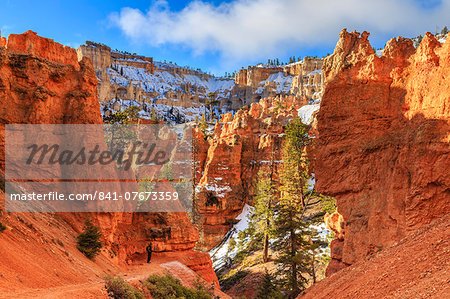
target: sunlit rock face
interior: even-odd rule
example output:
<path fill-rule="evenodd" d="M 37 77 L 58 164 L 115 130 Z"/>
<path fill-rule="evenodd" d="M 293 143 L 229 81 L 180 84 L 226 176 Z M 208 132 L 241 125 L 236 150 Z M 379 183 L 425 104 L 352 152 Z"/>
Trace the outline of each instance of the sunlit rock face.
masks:
<path fill-rule="evenodd" d="M 236 96 L 241 106 L 248 105 L 251 103 L 259 101 L 259 99 L 269 97 L 274 97 L 278 95 L 289 95 L 314 101 L 320 100 L 325 84 L 324 77 L 321 71 L 323 59 L 309 57 L 305 57 L 300 61 L 282 66 L 260 65 L 243 68 L 236 73 L 235 80 L 239 92 Z"/>
<path fill-rule="evenodd" d="M 138 106 L 141 110 L 141 117 L 150 118 L 151 113 L 154 109 L 161 120 L 179 123 L 193 121 L 198 116 L 204 113 L 209 116 L 208 98 L 212 92 L 218 103 L 214 110 L 215 115 L 223 114 L 257 102 L 264 98 L 280 96 L 294 96 L 314 101 L 320 100 L 325 84 L 321 70 L 323 59 L 307 57 L 297 62 L 282 66 L 276 66 L 261 64 L 242 69 L 233 76 L 229 74 L 225 77 L 215 76 L 187 66 L 180 66 L 175 63 L 153 61 L 153 58 L 111 49 L 105 45 L 93 42 L 87 41 L 85 45 L 80 46 L 77 51 L 78 57 L 89 57 L 93 64 L 98 80 L 98 96 L 102 106 L 102 113 L 107 114 L 131 105 Z"/>
<path fill-rule="evenodd" d="M 75 50 L 57 43 L 50 39 L 44 38 L 31 31 L 17 35 L 11 34 L 8 39 L 1 38 L 0 51 L 0 116 L 2 127 L 6 124 L 28 123 L 33 124 L 103 124 L 97 93 L 97 78 L 91 60 L 86 57 L 78 57 Z M 186 213 L 94 213 L 90 214 L 94 221 L 102 230 L 105 247 L 109 258 L 115 263 L 120 264 L 141 262 L 145 260 L 145 248 L 152 239 L 155 253 L 174 252 L 184 253 L 182 262 L 201 275 L 209 282 L 217 282 L 209 254 L 192 251 L 199 238 L 198 230 L 194 226 Z M 58 213 L 48 216 L 60 219 L 76 231 L 81 231 L 85 219 L 89 213 Z M 0 162 L 2 173 L 4 170 L 4 156 L 5 134 L 3 128 L 0 134 Z M 105 57 L 94 62 L 98 65 L 109 64 Z M 119 183 L 110 183 L 120 189 Z M 129 179 L 133 180 L 134 176 L 131 172 Z"/>
<path fill-rule="evenodd" d="M 118 100 L 131 101 L 145 111 L 155 108 L 161 113 L 165 106 L 185 108 L 179 112 L 187 115 L 187 121 L 193 120 L 194 116 L 205 112 L 204 104 L 208 98 L 208 93 L 213 93 L 220 102 L 221 109 L 218 113 L 231 109 L 233 105 L 232 96 L 235 85 L 233 79 L 229 78 L 217 77 L 189 67 L 179 66 L 174 63 L 153 61 L 153 58 L 111 49 L 105 45 L 93 42 L 87 41 L 85 45 L 80 46 L 77 51 L 79 57 L 88 57 L 92 60 L 96 74 L 99 80 L 98 95 L 100 102 L 105 103 Z M 116 110 L 121 107 L 111 107 Z"/>
<path fill-rule="evenodd" d="M 318 115 L 318 143 L 315 169 L 317 192 L 337 197 L 338 212 L 343 216 L 345 236 L 343 240 L 334 242 L 332 249 L 333 260 L 329 274 L 393 244 L 411 232 L 450 212 L 450 175 L 447 168 L 450 163 L 449 131 L 450 103 L 450 42 L 440 43 L 428 32 L 416 50 L 411 40 L 399 37 L 389 41 L 380 57 L 375 54 L 368 40 L 369 33 L 348 32 L 344 29 L 340 34 L 340 39 L 333 54 L 324 61 L 323 71 L 327 84 Z"/>
<path fill-rule="evenodd" d="M 295 97 L 278 97 L 265 99 L 251 105 L 250 109 L 241 109 L 234 116 L 230 113 L 222 116 L 221 122 L 216 124 L 211 137 L 206 140 L 203 134 L 199 130 L 194 134 L 196 146 L 196 169 L 195 176 L 197 196 L 196 203 L 198 214 L 196 221 L 199 225 L 200 237 L 197 248 L 204 250 L 209 250 L 219 243 L 230 228 L 246 203 L 252 204 L 255 180 L 260 167 L 265 167 L 269 172 L 273 167 L 274 177 L 281 162 L 281 149 L 284 136 L 284 126 L 294 117 L 298 114 L 298 109 L 305 103 Z M 286 106 L 280 108 L 281 103 Z"/>

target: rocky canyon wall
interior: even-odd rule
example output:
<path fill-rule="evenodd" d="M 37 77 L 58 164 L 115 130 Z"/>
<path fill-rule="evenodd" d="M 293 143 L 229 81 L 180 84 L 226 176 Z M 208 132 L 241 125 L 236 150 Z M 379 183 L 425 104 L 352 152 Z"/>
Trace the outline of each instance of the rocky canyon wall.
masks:
<path fill-rule="evenodd" d="M 142 111 L 141 115 L 145 118 L 150 118 L 151 112 L 156 111 L 161 120 L 173 122 L 169 114 L 182 116 L 175 119 L 178 123 L 192 121 L 195 117 L 204 113 L 208 116 L 210 110 L 205 108 L 209 95 L 212 92 L 218 101 L 218 107 L 214 109 L 216 115 L 238 110 L 241 106 L 249 106 L 263 98 L 282 96 L 295 96 L 313 101 L 319 101 L 325 84 L 321 73 L 322 59 L 306 57 L 301 61 L 284 66 L 259 65 L 241 69 L 234 78 L 214 76 L 193 68 L 180 66 L 170 62 L 158 62 L 149 57 L 117 51 L 105 45 L 87 41 L 85 45 L 80 46 L 77 51 L 79 57 L 88 56 L 93 63 L 98 80 L 98 94 L 102 107 L 102 113 L 107 114 L 131 105 L 138 106 Z"/>
<path fill-rule="evenodd" d="M 98 96 L 101 103 L 119 100 L 134 101 L 134 105 L 144 108 L 145 102 L 154 107 L 158 105 L 171 106 L 186 108 L 199 107 L 197 114 L 204 111 L 200 106 L 205 103 L 209 92 L 213 92 L 220 101 L 226 97 L 227 101 L 221 101 L 220 105 L 231 109 L 232 104 L 230 94 L 234 84 L 231 79 L 217 78 L 203 72 L 186 67 L 182 67 L 172 63 L 160 62 L 154 62 L 153 58 L 114 50 L 103 44 L 87 41 L 85 45 L 81 45 L 77 51 L 79 57 L 88 56 L 92 61 L 99 81 L 98 88 Z M 120 107 L 114 107 L 116 111 Z"/>
<path fill-rule="evenodd" d="M 241 69 L 235 76 L 235 83 L 238 88 L 236 93 L 242 106 L 247 105 L 254 102 L 258 102 L 260 98 L 273 97 L 280 95 L 289 95 L 306 98 L 309 100 L 320 100 L 325 84 L 324 77 L 321 71 L 323 59 L 309 57 L 305 57 L 303 60 L 283 66 L 259 65 Z"/>
<path fill-rule="evenodd" d="M 97 100 L 96 91 L 96 78 L 91 65 L 87 58 L 78 61 L 75 50 L 57 43 L 50 39 L 46 39 L 38 36 L 32 30 L 20 35 L 12 34 L 0 49 L 0 120 L 2 125 L 10 123 L 16 124 L 25 123 L 72 123 L 101 124 L 102 120 L 99 112 L 100 106 Z M 1 131 L 0 138 L 1 147 L 0 160 L 2 169 L 4 169 L 4 130 Z"/>
<path fill-rule="evenodd" d="M 342 217 L 332 217 L 340 223 L 334 225 L 341 228 L 339 238 L 332 242 L 332 260 L 328 269 L 329 275 L 397 242 L 413 231 L 450 212 L 450 174 L 448 170 L 450 163 L 450 84 L 450 40 L 440 44 L 430 32 L 426 34 L 419 47 L 415 49 L 411 40 L 399 37 L 388 41 L 381 57 L 375 54 L 368 40 L 369 33 L 348 32 L 344 29 L 340 34 L 340 39 L 333 54 L 324 61 L 323 72 L 327 83 L 318 117 L 318 142 L 315 168 L 317 192 L 336 197 L 338 211 Z"/>
<path fill-rule="evenodd" d="M 83 57 L 78 58 L 75 50 L 39 36 L 31 31 L 18 35 L 10 35 L 7 40 L 2 39 L 0 50 L 0 121 L 2 125 L 27 123 L 34 124 L 103 124 L 97 94 L 97 78 L 89 58 Z M 91 216 L 96 224 L 102 229 L 105 248 L 102 253 L 118 265 L 143 261 L 145 257 L 145 248 L 148 244 L 149 240 L 153 240 L 154 252 L 159 253 L 177 251 L 186 255 L 185 264 L 199 273 L 209 282 L 216 282 L 217 279 L 212 269 L 212 264 L 208 254 L 196 252 L 192 250 L 198 240 L 198 231 L 191 222 L 187 213 L 92 213 Z M 73 230 L 80 233 L 85 218 L 90 215 L 84 213 L 53 213 L 43 218 L 52 219 L 59 219 Z M 0 164 L 3 173 L 5 167 L 4 158 L 5 134 L 3 128 L 0 135 Z M 17 234 L 18 241 L 22 240 L 20 230 L 13 230 L 13 234 Z M 103 64 L 105 59 L 99 59 L 96 64 Z M 5 204 L 2 199 L 2 209 Z"/>
<path fill-rule="evenodd" d="M 196 147 L 196 187 L 197 195 L 196 202 L 198 217 L 195 222 L 199 225 L 200 239 L 196 247 L 203 250 L 209 250 L 219 243 L 230 228 L 238 214 L 240 214 L 245 203 L 251 204 L 253 197 L 255 179 L 260 168 L 276 173 L 281 160 L 281 145 L 284 137 L 283 128 L 297 113 L 297 109 L 306 104 L 294 96 L 279 97 L 262 99 L 259 103 L 253 103 L 249 109 L 240 109 L 234 116 L 230 113 L 223 115 L 220 122 L 216 123 L 214 134 L 206 140 L 203 134 L 198 129 L 195 135 Z"/>

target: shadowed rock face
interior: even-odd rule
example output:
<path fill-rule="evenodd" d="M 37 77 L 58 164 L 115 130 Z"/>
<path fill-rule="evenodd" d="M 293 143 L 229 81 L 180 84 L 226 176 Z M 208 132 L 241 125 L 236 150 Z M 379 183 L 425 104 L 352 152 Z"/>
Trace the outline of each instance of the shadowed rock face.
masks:
<path fill-rule="evenodd" d="M 326 77 L 327 85 L 318 116 L 318 127 L 319 139 L 315 169 L 317 192 L 337 197 L 338 212 L 343 216 L 345 224 L 345 239 L 332 244 L 332 260 L 328 270 L 330 274 L 396 242 L 411 232 L 450 212 L 450 175 L 447 168 L 450 163 L 449 131 L 450 107 L 450 39 L 442 45 L 428 32 L 419 47 L 415 49 L 410 39 L 394 38 L 387 43 L 381 58 L 376 56 L 368 40 L 369 33 L 348 32 L 343 30 L 333 55 L 326 59 L 323 70 Z"/>
<path fill-rule="evenodd" d="M 103 124 L 97 94 L 97 79 L 90 59 L 84 56 L 79 62 L 75 50 L 39 36 L 31 30 L 21 35 L 10 35 L 8 40 L 2 38 L 0 45 L 0 121 L 2 128 L 0 135 L 0 168 L 4 172 L 4 145 L 5 139 L 4 124 L 19 123 L 44 124 Z M 179 251 L 195 257 L 189 261 L 188 267 L 201 274 L 209 282 L 217 281 L 209 255 L 205 253 L 196 253 L 191 250 L 198 240 L 198 231 L 192 224 L 186 213 L 97 213 L 91 215 L 102 230 L 109 258 L 117 264 L 130 263 L 145 260 L 145 248 L 152 239 L 155 252 Z M 51 217 L 63 218 L 65 223 L 77 231 L 81 231 L 87 213 L 57 213 Z"/>

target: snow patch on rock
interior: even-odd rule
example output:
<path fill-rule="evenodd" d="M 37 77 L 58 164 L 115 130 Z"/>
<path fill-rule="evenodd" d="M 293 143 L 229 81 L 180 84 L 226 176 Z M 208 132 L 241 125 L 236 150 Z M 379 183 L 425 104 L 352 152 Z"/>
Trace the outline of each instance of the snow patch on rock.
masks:
<path fill-rule="evenodd" d="M 320 109 L 320 103 L 316 104 L 306 105 L 298 109 L 298 115 L 304 124 L 309 125 L 310 125 L 313 120 L 313 114 Z"/>
<path fill-rule="evenodd" d="M 217 269 L 223 266 L 227 263 L 227 260 L 233 258 L 237 253 L 237 246 L 231 250 L 229 248 L 229 242 L 233 237 L 236 241 L 239 232 L 244 231 L 248 228 L 250 218 L 254 210 L 252 206 L 245 204 L 241 212 L 235 219 L 240 221 L 233 225 L 233 226 L 224 238 L 222 242 L 215 247 L 209 251 L 211 258 L 213 262 L 213 268 Z"/>

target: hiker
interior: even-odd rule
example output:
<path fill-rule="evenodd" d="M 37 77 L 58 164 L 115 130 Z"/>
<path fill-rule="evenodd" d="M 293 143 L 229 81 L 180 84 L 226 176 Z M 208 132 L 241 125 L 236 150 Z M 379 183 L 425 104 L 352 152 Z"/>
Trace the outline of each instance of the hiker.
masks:
<path fill-rule="evenodd" d="M 152 251 L 152 244 L 151 241 L 147 247 L 146 246 L 147 256 L 147 263 L 150 263 L 151 259 Z"/>

